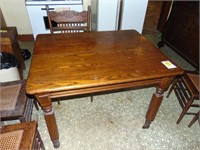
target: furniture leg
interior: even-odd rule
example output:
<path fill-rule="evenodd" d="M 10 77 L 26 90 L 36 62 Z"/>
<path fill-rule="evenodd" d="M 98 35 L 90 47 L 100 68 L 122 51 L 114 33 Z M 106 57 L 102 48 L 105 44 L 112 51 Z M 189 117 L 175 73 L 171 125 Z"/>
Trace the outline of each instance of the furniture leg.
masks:
<path fill-rule="evenodd" d="M 91 98 L 91 102 L 93 102 L 93 95 L 89 98 Z"/>
<path fill-rule="evenodd" d="M 155 118 L 160 106 L 163 99 L 163 95 L 165 90 L 167 89 L 169 85 L 171 80 L 167 79 L 169 78 L 166 78 L 162 79 L 162 80 L 160 84 L 158 84 L 156 91 L 153 95 L 151 101 L 149 105 L 149 107 L 146 114 L 146 120 L 143 126 L 143 129 L 149 128 L 149 127 L 151 123 Z"/>
<path fill-rule="evenodd" d="M 169 91 L 166 97 L 168 98 L 175 87 L 175 83 L 176 84 L 178 79 L 176 78 L 173 82 Z"/>
<path fill-rule="evenodd" d="M 200 116 L 200 110 L 194 117 L 190 123 L 189 123 L 188 127 L 191 127 L 194 123 L 197 119 L 198 121 L 198 119 Z M 199 124 L 200 126 L 200 121 Z"/>
<path fill-rule="evenodd" d="M 39 111 L 39 108 L 36 100 L 34 98 L 33 102 L 37 111 Z"/>
<path fill-rule="evenodd" d="M 42 108 L 43 109 L 46 122 L 50 137 L 53 143 L 54 148 L 58 148 L 60 146 L 59 137 L 58 129 L 57 125 L 56 120 L 52 106 L 52 103 L 50 98 L 48 94 L 43 94 L 45 95 L 36 95 L 37 99 L 40 104 L 40 105 Z"/>
<path fill-rule="evenodd" d="M 194 99 L 192 96 L 184 108 L 179 117 L 176 123 L 179 124 L 180 122 L 183 118 L 186 113 L 190 107 L 194 100 Z"/>

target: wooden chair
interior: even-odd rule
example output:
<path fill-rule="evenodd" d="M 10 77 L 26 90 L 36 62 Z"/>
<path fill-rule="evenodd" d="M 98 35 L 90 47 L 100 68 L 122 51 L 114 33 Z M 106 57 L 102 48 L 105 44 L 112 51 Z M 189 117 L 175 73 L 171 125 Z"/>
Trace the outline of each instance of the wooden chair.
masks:
<path fill-rule="evenodd" d="M 20 120 L 20 122 L 26 122 L 31 121 L 33 107 L 34 103 L 37 110 L 39 109 L 35 99 L 26 96 L 25 90 L 26 80 L 19 80 L 17 81 L 13 81 L 9 82 L 1 83 L 0 94 L 1 92 L 0 109 L 0 117 L 1 121 L 18 120 Z"/>
<path fill-rule="evenodd" d="M 194 123 L 195 122 L 198 120 L 200 126 L 200 112 L 199 110 L 189 124 L 188 127 L 191 127 Z"/>
<path fill-rule="evenodd" d="M 200 105 L 199 103 L 197 104 L 193 101 L 200 102 L 195 100 L 199 100 L 199 74 L 195 74 L 190 72 L 186 72 L 182 75 L 184 76 L 179 77 L 174 80 L 167 96 L 168 98 L 171 93 L 173 89 L 178 100 L 181 107 L 182 107 L 182 111 L 177 121 L 177 124 L 179 124 L 185 114 L 191 115 L 195 115 L 196 116 L 196 120 L 195 117 L 190 123 L 188 126 L 189 127 L 196 121 L 198 117 L 197 117 L 199 113 L 198 112 L 200 109 Z M 189 110 L 192 107 L 198 107 L 197 111 L 196 112 Z"/>
<path fill-rule="evenodd" d="M 43 142 L 37 129 L 37 122 L 35 121 L 31 122 L 27 122 L 9 125 L 3 126 L 0 127 L 0 149 L 3 150 L 18 150 L 16 149 L 23 150 L 36 150 L 45 149 Z"/>
<path fill-rule="evenodd" d="M 72 10 L 53 11 L 50 11 L 48 6 L 47 4 L 46 8 L 49 24 L 51 33 L 73 33 L 82 32 L 86 32 L 90 31 L 90 19 L 91 11 L 90 6 L 88 6 L 88 10 L 86 11 L 79 12 Z M 56 26 L 53 26 L 52 22 L 56 23 Z"/>

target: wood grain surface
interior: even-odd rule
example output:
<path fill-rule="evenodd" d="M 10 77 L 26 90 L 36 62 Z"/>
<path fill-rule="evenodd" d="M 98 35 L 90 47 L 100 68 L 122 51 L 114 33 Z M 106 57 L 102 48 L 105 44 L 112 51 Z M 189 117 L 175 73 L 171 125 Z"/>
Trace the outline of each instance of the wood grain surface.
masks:
<path fill-rule="evenodd" d="M 170 60 L 164 55 L 151 43 L 144 37 L 134 30 L 126 30 L 122 31 L 92 32 L 87 33 L 67 34 L 59 34 L 49 35 L 51 34 L 38 35 L 35 46 L 29 76 L 28 75 L 27 91 L 29 94 L 33 94 L 62 91 L 110 85 L 121 83 L 125 83 L 155 79 L 182 74 L 182 70 L 180 68 L 170 69 L 166 68 L 160 61 Z M 171 62 L 176 65 L 172 60 Z"/>

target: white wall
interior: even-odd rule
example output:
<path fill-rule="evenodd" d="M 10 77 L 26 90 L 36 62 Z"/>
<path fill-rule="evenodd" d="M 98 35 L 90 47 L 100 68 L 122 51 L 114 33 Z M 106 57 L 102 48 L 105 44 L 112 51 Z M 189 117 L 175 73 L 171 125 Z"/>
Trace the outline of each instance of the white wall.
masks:
<path fill-rule="evenodd" d="M 32 34 L 31 24 L 30 23 L 27 11 L 25 4 L 25 0 L 0 0 L 0 7 L 6 23 L 8 27 L 9 26 L 16 26 L 18 31 L 18 34 Z M 91 0 L 83 0 L 84 8 L 86 10 L 88 5 L 92 4 L 91 3 Z"/>
<path fill-rule="evenodd" d="M 27 10 L 25 4 L 25 0 L 0 0 L 0 7 L 2 11 L 7 26 L 16 26 L 18 31 L 18 34 L 32 34 L 32 31 L 28 15 Z M 141 22 L 136 28 L 139 28 L 139 32 L 140 31 L 143 25 L 143 22 L 146 9 L 146 0 L 141 0 L 143 1 L 138 0 L 138 1 L 137 5 L 135 5 L 136 9 L 135 7 L 136 11 L 138 9 L 137 13 L 130 12 L 135 15 L 137 16 L 133 17 L 131 18 L 134 18 L 134 21 L 139 19 L 140 18 Z M 83 0 L 84 11 L 85 10 L 87 10 L 87 6 L 90 5 L 91 5 L 91 0 Z M 130 13 L 129 10 L 132 11 L 133 11 L 132 7 L 131 9 L 127 9 L 124 13 Z M 130 22 L 130 18 L 124 18 L 125 23 L 126 22 Z M 121 26 L 124 28 L 131 28 L 128 26 L 124 25 Z M 107 17 L 111 14 L 108 13 L 105 13 Z M 137 17 L 139 16 L 137 15 L 142 15 L 142 17 Z M 106 4 L 104 7 L 105 10 L 105 6 L 109 7 Z M 135 0 L 133 1 L 137 2 L 137 0 Z M 139 4 L 141 4 L 141 8 L 140 5 L 138 5 Z M 112 4 L 111 7 L 113 7 Z M 109 21 L 111 19 L 110 17 Z M 137 19 L 135 19 L 135 18 L 139 18 Z"/>
<path fill-rule="evenodd" d="M 0 5 L 5 21 L 8 27 L 9 26 L 16 26 L 18 31 L 18 34 L 32 34 L 32 31 L 28 16 L 25 4 L 25 0 L 11 0 L 13 1 L 7 0 L 0 0 Z"/>
<path fill-rule="evenodd" d="M 88 5 L 91 5 L 91 0 L 83 0 L 83 9 L 86 10 L 87 10 Z"/>

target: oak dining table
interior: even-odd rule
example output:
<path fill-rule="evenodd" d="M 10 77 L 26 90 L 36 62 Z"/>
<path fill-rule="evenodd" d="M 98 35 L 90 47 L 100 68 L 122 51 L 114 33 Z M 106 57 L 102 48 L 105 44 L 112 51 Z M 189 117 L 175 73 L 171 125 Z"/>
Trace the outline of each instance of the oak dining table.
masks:
<path fill-rule="evenodd" d="M 152 93 L 152 97 L 149 97 L 149 104 L 143 128 L 149 128 L 150 124 L 155 118 L 163 99 L 163 94 L 167 89 L 174 78 L 179 75 L 183 75 L 183 70 L 175 63 L 166 56 L 148 40 L 145 37 L 134 30 L 122 30 L 118 31 L 107 31 L 63 34 L 41 34 L 37 36 L 32 57 L 31 65 L 27 81 L 26 90 L 27 93 L 35 96 L 43 111 L 50 137 L 56 149 L 60 146 L 58 129 L 56 119 L 56 117 L 63 117 L 61 116 L 55 116 L 52 104 L 52 99 L 57 98 L 71 96 L 83 95 L 85 94 L 92 95 L 98 93 L 125 90 L 130 89 L 150 87 L 156 87 L 155 93 Z M 141 103 L 139 99 L 137 103 Z"/>

